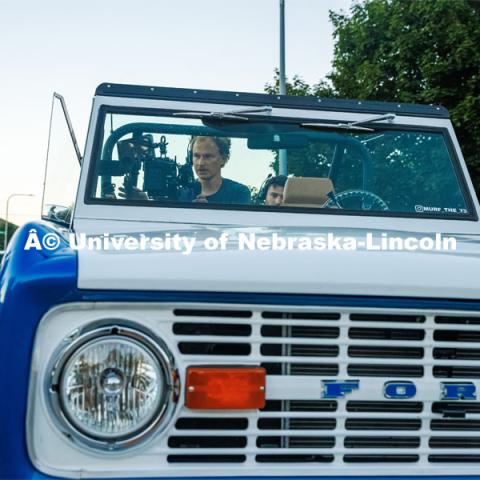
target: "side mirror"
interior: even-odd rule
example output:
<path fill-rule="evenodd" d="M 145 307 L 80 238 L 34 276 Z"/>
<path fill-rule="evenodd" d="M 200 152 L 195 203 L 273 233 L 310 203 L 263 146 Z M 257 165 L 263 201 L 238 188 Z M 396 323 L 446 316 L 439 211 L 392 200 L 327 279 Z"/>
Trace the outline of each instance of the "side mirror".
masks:
<path fill-rule="evenodd" d="M 43 206 L 42 219 L 53 222 L 58 223 L 65 224 L 69 225 L 71 220 L 72 210 L 73 212 L 73 206 L 69 207 L 58 205 L 47 204 Z"/>

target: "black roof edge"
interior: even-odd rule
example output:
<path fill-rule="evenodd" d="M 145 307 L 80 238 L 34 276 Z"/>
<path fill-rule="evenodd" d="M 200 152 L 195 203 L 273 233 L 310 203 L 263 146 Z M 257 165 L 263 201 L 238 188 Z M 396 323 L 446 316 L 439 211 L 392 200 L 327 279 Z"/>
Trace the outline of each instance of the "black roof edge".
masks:
<path fill-rule="evenodd" d="M 268 105 L 279 108 L 294 108 L 377 114 L 388 113 L 393 113 L 397 115 L 441 118 L 445 119 L 449 118 L 448 110 L 444 107 L 436 105 L 429 105 L 360 100 L 325 98 L 310 96 L 294 96 L 257 93 L 234 92 L 224 91 L 178 88 L 128 85 L 124 84 L 102 83 L 96 88 L 95 96 L 104 96 L 139 98 L 159 100 L 171 100 L 216 103 L 231 103 L 239 105 Z"/>

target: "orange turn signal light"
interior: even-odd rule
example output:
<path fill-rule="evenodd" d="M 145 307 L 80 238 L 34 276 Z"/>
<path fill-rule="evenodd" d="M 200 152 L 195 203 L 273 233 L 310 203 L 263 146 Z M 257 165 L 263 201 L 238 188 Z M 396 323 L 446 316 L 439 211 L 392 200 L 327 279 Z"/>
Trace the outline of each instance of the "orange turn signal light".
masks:
<path fill-rule="evenodd" d="M 192 409 L 216 410 L 221 409 L 243 410 L 252 409 L 259 409 L 265 407 L 265 393 L 266 373 L 263 367 L 188 367 L 187 371 L 186 386 L 186 407 Z"/>

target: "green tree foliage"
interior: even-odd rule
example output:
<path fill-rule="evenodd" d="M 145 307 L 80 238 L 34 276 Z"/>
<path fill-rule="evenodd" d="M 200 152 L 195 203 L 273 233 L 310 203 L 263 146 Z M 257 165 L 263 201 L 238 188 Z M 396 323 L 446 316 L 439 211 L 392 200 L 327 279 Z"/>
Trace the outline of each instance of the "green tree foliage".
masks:
<path fill-rule="evenodd" d="M 328 81 L 322 80 L 319 83 L 312 86 L 308 85 L 300 76 L 294 75 L 291 80 L 286 81 L 286 95 L 305 96 L 334 97 L 335 93 Z M 270 94 L 278 94 L 280 90 L 279 71 L 277 68 L 275 72 L 273 84 L 265 84 L 265 91 Z"/>
<path fill-rule="evenodd" d="M 4 238 L 5 220 L 1 218 L 0 219 L 0 251 L 2 251 L 4 246 Z M 18 226 L 10 222 L 8 222 L 8 241 L 10 240 L 16 230 L 17 230 Z"/>
<path fill-rule="evenodd" d="M 310 87 L 297 76 L 288 85 L 290 93 L 413 103 L 440 104 L 448 108 L 465 157 L 476 186 L 480 190 L 480 2 L 464 0 L 366 0 L 355 2 L 348 13 L 329 13 L 334 27 L 335 48 L 332 73 L 316 86 Z M 274 84 L 266 87 L 271 92 L 278 91 L 278 74 Z"/>
<path fill-rule="evenodd" d="M 338 14 L 331 12 L 330 17 L 334 26 L 335 46 L 333 71 L 329 77 L 338 95 L 344 97 L 418 103 L 435 103 L 448 107 L 468 164 L 476 185 L 480 185 L 480 4 L 463 0 L 367 0 L 353 5 L 349 14 Z"/>
<path fill-rule="evenodd" d="M 323 145 L 316 143 L 312 143 L 306 148 L 298 151 L 293 150 L 288 152 L 288 157 L 289 173 L 293 173 L 297 176 L 318 177 L 323 177 L 328 176 L 328 170 L 331 164 L 332 152 L 332 145 Z M 335 93 L 327 81 L 321 81 L 317 84 L 310 86 L 300 77 L 296 75 L 290 80 L 286 80 L 286 94 L 289 95 L 301 96 L 334 97 Z M 270 94 L 278 94 L 279 90 L 279 72 L 277 68 L 275 75 L 273 84 L 265 84 L 265 91 Z M 278 174 L 278 160 L 277 151 L 273 152 L 274 160 L 271 165 L 275 173 Z"/>

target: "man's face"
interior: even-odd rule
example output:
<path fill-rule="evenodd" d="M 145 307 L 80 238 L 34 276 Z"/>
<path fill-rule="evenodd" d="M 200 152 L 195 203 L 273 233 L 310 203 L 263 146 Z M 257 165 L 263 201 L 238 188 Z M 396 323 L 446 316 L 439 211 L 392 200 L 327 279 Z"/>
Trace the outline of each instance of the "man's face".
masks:
<path fill-rule="evenodd" d="M 268 189 L 265 201 L 265 205 L 274 206 L 278 206 L 282 204 L 283 202 L 283 198 L 284 188 L 283 186 L 275 185 L 271 185 Z"/>
<path fill-rule="evenodd" d="M 212 139 L 206 138 L 200 138 L 195 141 L 193 148 L 193 166 L 196 174 L 200 180 L 209 180 L 221 176 L 221 168 L 225 165 L 226 161 L 224 157 L 220 153 L 216 144 Z"/>

